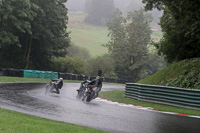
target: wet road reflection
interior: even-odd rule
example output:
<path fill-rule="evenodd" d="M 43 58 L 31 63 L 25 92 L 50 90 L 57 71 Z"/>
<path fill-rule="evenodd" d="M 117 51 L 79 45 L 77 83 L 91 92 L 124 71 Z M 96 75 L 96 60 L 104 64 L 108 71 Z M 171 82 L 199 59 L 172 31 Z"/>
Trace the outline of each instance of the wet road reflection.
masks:
<path fill-rule="evenodd" d="M 45 95 L 45 90 L 44 88 L 45 84 L 13 84 L 6 85 L 8 84 L 0 84 L 0 107 L 42 117 L 76 124 L 86 126 L 103 130 L 115 133 L 198 133 L 200 130 L 200 119 L 173 115 L 154 112 L 130 108 L 122 107 L 115 105 L 109 104 L 95 100 L 89 103 L 84 103 L 81 101 L 76 99 L 76 90 L 80 84 L 74 83 L 65 83 L 59 95 L 55 94 L 49 94 Z M 101 91 L 116 90 L 124 90 L 124 86 L 112 85 L 104 85 Z"/>

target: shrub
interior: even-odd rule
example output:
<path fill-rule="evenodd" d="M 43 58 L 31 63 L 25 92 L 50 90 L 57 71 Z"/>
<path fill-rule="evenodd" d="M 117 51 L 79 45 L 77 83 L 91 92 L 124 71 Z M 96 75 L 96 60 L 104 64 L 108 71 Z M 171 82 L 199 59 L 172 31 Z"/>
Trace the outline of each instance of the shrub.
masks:
<path fill-rule="evenodd" d="M 85 68 L 85 61 L 83 59 L 70 57 L 68 56 L 65 57 L 53 58 L 53 65 L 51 66 L 51 70 L 58 72 L 68 73 L 81 74 L 85 74 L 86 69 Z"/>

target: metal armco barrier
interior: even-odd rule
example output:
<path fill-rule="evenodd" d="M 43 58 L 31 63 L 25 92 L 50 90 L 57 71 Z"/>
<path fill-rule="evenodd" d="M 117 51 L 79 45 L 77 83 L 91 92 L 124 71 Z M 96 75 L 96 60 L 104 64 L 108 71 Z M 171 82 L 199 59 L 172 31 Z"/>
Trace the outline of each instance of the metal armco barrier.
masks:
<path fill-rule="evenodd" d="M 200 110 L 200 90 L 198 89 L 188 89 L 180 88 L 165 86 L 148 85 L 144 84 L 130 83 L 126 83 L 125 93 L 125 97 L 131 98 L 143 101 L 147 101 L 157 103 L 169 105 L 186 108 Z"/>

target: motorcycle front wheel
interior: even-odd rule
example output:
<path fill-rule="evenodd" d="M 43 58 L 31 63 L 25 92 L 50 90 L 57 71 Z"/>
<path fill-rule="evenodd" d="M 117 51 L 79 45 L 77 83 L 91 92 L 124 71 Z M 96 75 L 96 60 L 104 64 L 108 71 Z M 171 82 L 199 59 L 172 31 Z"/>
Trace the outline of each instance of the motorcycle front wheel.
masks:
<path fill-rule="evenodd" d="M 93 90 L 86 98 L 86 102 L 90 102 L 94 97 L 95 93 Z"/>
<path fill-rule="evenodd" d="M 76 98 L 81 99 L 82 98 L 84 94 L 84 90 L 80 90 L 79 92 L 78 90 L 78 93 L 76 97 Z"/>
<path fill-rule="evenodd" d="M 46 88 L 45 95 L 48 93 L 53 92 L 54 86 L 55 85 L 51 85 L 49 84 L 44 88 Z"/>

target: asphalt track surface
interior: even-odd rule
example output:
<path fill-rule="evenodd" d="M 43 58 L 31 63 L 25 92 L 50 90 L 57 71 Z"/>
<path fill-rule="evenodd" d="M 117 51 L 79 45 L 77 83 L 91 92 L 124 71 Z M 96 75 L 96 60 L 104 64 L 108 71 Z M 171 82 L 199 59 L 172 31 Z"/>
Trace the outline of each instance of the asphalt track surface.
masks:
<path fill-rule="evenodd" d="M 76 99 L 77 94 L 76 89 L 79 87 L 80 83 L 65 83 L 59 95 L 55 94 L 49 94 L 45 95 L 44 84 L 39 84 L 36 86 L 33 84 L 15 84 L 9 84 L 0 84 L 0 107 L 3 108 L 41 117 L 59 121 L 62 121 L 79 125 L 85 126 L 102 130 L 109 132 L 116 133 L 200 133 L 200 119 L 196 118 L 181 116 L 174 115 L 137 109 L 120 106 L 113 104 L 109 104 L 106 102 L 102 102 L 96 99 L 89 103 L 85 103 L 81 101 Z M 103 84 L 102 91 L 119 90 L 123 90 L 126 88 L 124 86 Z"/>

